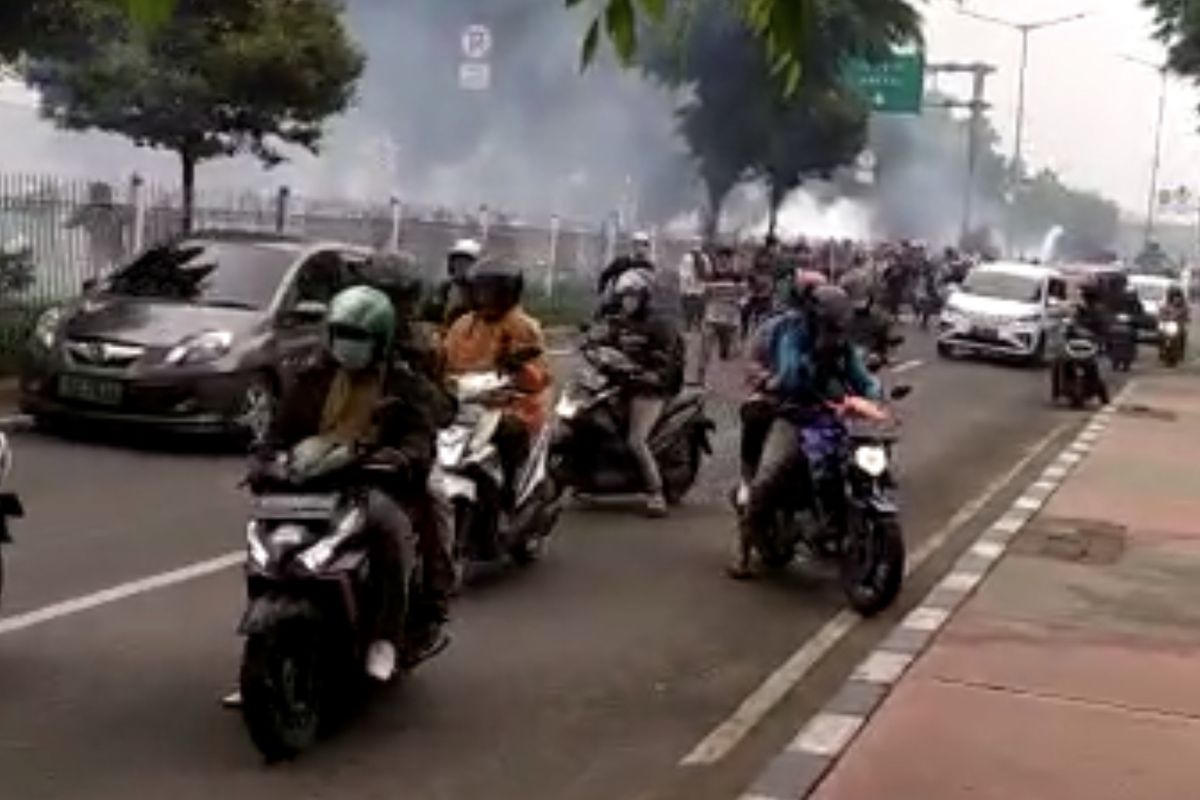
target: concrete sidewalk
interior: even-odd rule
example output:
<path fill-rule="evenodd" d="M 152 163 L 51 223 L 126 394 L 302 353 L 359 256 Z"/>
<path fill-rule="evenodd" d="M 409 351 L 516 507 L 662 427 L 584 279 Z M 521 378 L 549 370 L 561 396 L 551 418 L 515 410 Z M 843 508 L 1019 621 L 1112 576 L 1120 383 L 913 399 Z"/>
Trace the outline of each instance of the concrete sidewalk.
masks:
<path fill-rule="evenodd" d="M 1200 377 L 1177 374 L 1140 379 L 1123 397 L 1106 430 L 1060 488 L 1011 542 L 1006 556 L 942 628 L 925 653 L 914 663 L 811 795 L 822 800 L 1040 799 L 1149 800 L 1200 797 Z"/>

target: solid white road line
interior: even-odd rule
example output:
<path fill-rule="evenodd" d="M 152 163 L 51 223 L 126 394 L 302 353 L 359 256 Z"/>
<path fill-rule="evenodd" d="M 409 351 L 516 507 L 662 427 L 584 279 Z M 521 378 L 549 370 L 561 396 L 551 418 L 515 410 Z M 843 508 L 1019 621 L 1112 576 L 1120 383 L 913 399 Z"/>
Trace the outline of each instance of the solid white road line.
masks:
<path fill-rule="evenodd" d="M 168 572 L 147 577 L 22 614 L 9 617 L 0 617 L 0 636 L 28 629 L 41 624 L 77 614 L 139 595 L 180 584 L 213 574 L 243 563 L 245 555 L 241 550 Z"/>
<path fill-rule="evenodd" d="M 898 375 L 914 370 L 923 366 L 924 365 L 924 361 L 920 359 L 914 359 L 900 363 L 890 370 L 891 374 Z"/>
<path fill-rule="evenodd" d="M 33 418 L 27 415 L 21 414 L 0 416 L 0 431 L 6 431 L 29 428 L 33 425 Z"/>
<path fill-rule="evenodd" d="M 850 610 L 842 610 L 824 625 L 742 702 L 732 715 L 718 725 L 679 762 L 680 766 L 712 765 L 726 757 L 811 670 L 816 664 L 863 620 Z M 906 566 L 906 575 L 914 572 L 960 528 L 973 518 L 1035 459 L 1071 424 L 1064 421 L 1040 440 L 1011 468 L 987 485 L 982 492 L 965 505 L 941 528 L 910 553 Z"/>

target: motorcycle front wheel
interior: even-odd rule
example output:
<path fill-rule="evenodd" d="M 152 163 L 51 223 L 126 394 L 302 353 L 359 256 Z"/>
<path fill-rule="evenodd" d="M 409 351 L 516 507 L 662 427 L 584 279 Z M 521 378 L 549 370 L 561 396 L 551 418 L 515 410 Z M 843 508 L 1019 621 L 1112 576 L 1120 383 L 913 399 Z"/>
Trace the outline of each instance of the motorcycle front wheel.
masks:
<path fill-rule="evenodd" d="M 866 517 L 856 525 L 860 530 L 852 531 L 844 545 L 841 560 L 840 578 L 843 590 L 851 607 L 864 617 L 873 616 L 890 606 L 899 593 L 903 583 L 906 555 L 906 548 L 901 527 L 895 519 Z"/>
<path fill-rule="evenodd" d="M 322 684 L 315 638 L 293 631 L 288 633 L 274 632 L 250 635 L 245 642 L 240 678 L 243 718 L 253 742 L 269 763 L 293 758 L 314 744 L 321 726 Z"/>

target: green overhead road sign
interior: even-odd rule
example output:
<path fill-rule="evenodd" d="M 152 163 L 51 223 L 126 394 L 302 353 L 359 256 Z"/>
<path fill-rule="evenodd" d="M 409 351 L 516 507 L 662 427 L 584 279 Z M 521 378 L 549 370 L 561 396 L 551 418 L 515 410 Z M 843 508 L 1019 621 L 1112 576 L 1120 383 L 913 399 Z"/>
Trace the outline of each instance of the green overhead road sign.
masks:
<path fill-rule="evenodd" d="M 873 111 L 881 113 L 919 114 L 922 108 L 924 85 L 924 55 L 920 52 L 895 53 L 889 58 L 874 63 L 863 60 L 854 60 L 847 65 L 846 76 L 850 85 L 858 89 Z"/>

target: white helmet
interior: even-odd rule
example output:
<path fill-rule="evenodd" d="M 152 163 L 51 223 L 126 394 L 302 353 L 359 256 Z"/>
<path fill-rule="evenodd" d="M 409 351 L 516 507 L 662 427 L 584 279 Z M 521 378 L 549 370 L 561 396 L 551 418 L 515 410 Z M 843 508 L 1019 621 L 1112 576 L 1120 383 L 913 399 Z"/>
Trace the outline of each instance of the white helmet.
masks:
<path fill-rule="evenodd" d="M 641 269 L 631 269 L 622 273 L 615 283 L 613 289 L 614 295 L 618 296 L 635 293 L 646 295 L 650 294 L 652 290 L 654 279 L 653 275 L 647 270 Z"/>
<path fill-rule="evenodd" d="M 482 246 L 477 240 L 469 238 L 465 238 L 456 241 L 448 253 L 448 257 L 462 256 L 477 260 L 482 256 Z"/>
<path fill-rule="evenodd" d="M 632 244 L 648 246 L 651 244 L 651 237 L 646 231 L 637 231 L 632 236 Z"/>

